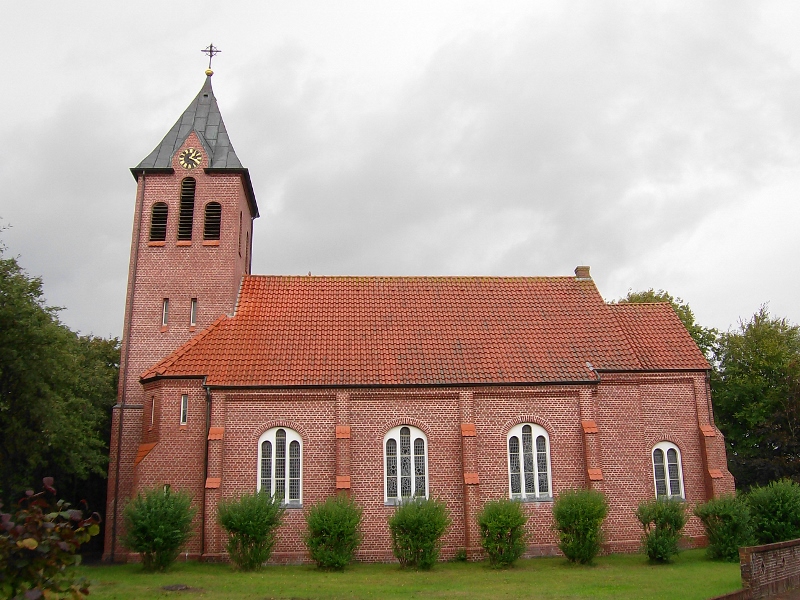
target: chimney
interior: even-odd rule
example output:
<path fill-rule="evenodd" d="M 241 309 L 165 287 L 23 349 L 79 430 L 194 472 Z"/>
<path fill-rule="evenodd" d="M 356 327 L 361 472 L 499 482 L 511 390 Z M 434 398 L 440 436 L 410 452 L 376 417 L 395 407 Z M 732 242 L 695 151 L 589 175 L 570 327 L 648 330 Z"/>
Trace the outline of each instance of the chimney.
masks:
<path fill-rule="evenodd" d="M 575 273 L 576 279 L 581 280 L 591 280 L 590 271 L 590 266 L 577 266 L 574 271 Z"/>

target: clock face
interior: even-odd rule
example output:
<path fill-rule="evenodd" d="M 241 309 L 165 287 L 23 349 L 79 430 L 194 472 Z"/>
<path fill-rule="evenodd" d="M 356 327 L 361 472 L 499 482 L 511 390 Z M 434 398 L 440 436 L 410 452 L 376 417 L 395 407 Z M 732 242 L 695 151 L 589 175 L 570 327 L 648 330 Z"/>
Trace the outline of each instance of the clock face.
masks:
<path fill-rule="evenodd" d="M 182 167 L 186 169 L 192 169 L 198 166 L 202 159 L 202 155 L 199 150 L 192 148 L 185 148 L 179 155 L 179 162 Z"/>

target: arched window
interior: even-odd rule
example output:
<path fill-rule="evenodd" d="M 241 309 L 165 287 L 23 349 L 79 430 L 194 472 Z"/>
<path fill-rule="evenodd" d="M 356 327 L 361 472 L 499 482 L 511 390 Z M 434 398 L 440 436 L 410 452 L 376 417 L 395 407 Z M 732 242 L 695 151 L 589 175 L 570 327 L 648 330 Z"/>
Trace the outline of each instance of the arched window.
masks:
<path fill-rule="evenodd" d="M 150 232 L 149 241 L 154 242 L 163 242 L 166 238 L 166 233 L 168 210 L 167 203 L 159 202 L 152 205 Z"/>
<path fill-rule="evenodd" d="M 669 442 L 660 442 L 654 446 L 652 453 L 653 469 L 656 497 L 674 498 L 685 498 L 684 492 L 680 451 L 675 445 Z"/>
<path fill-rule="evenodd" d="M 427 439 L 424 433 L 417 428 L 410 426 L 399 426 L 390 430 L 384 438 L 385 496 L 385 504 L 395 504 L 415 496 L 428 497 L 427 456 Z"/>
<path fill-rule="evenodd" d="M 221 204 L 217 202 L 209 202 L 205 207 L 204 234 L 204 240 L 220 240 L 221 222 Z"/>
<path fill-rule="evenodd" d="M 525 423 L 515 426 L 509 432 L 507 437 L 508 445 L 509 491 L 511 498 L 523 500 L 553 499 L 549 437 L 545 429 L 538 425 Z"/>
<path fill-rule="evenodd" d="M 291 429 L 283 427 L 269 429 L 259 438 L 258 465 L 258 471 L 259 475 L 257 489 L 262 490 L 279 499 L 285 505 L 302 505 L 302 440 L 298 433 Z"/>
<path fill-rule="evenodd" d="M 181 183 L 180 208 L 178 231 L 178 240 L 183 241 L 192 239 L 192 234 L 196 180 L 190 177 L 184 179 Z"/>

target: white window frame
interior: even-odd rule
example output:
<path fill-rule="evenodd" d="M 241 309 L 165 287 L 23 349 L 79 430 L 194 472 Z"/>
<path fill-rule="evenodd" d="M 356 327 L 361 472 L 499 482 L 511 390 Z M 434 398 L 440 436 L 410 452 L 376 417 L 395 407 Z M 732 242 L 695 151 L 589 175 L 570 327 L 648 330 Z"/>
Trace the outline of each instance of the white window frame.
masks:
<path fill-rule="evenodd" d="M 277 488 L 276 471 L 279 465 L 279 460 L 283 463 L 283 469 L 284 477 L 278 479 L 283 481 L 283 487 L 285 491 L 290 487 L 291 479 L 299 479 L 296 497 L 288 499 L 285 494 L 281 504 L 287 507 L 302 507 L 303 487 L 303 445 L 301 436 L 295 431 L 287 427 L 273 427 L 262 434 L 259 439 L 258 444 L 257 481 L 257 490 L 261 491 L 265 482 L 269 483 L 269 493 L 274 496 Z M 294 442 L 299 443 L 299 457 L 293 457 L 299 459 L 299 478 L 291 478 L 291 447 Z M 285 432 L 285 457 L 281 459 L 276 459 L 277 447 L 277 436 L 280 431 Z M 269 442 L 271 453 L 265 465 L 264 442 Z M 261 472 L 265 466 L 269 470 L 268 474 Z"/>
<path fill-rule="evenodd" d="M 681 453 L 679 447 L 672 443 L 665 440 L 654 445 L 650 453 L 654 490 L 656 498 L 664 497 L 685 499 L 684 479 L 683 477 Z M 677 472 L 680 489 L 680 493 L 674 493 L 672 489 L 671 478 L 669 472 L 669 450 L 675 450 L 677 461 Z M 656 472 L 656 452 L 661 451 L 664 462 L 665 474 L 664 479 L 666 494 L 658 494 L 658 480 Z"/>
<path fill-rule="evenodd" d="M 551 501 L 553 497 L 551 457 L 549 435 L 547 431 L 539 425 L 532 423 L 521 423 L 511 428 L 507 435 L 506 444 L 506 450 L 508 477 L 508 492 L 510 498 L 525 501 Z M 540 473 L 537 448 L 538 437 L 543 437 L 545 446 L 547 490 L 542 490 L 539 477 Z M 531 427 L 531 435 L 532 469 L 526 469 L 524 454 L 523 430 L 527 427 Z M 512 438 L 516 438 L 517 449 L 516 458 L 517 462 L 512 472 L 512 462 L 514 458 L 511 451 Z M 530 478 L 534 488 L 532 492 L 526 491 L 526 478 Z M 517 483 L 513 478 L 514 474 L 519 477 L 519 487 L 517 492 L 515 489 Z"/>
<path fill-rule="evenodd" d="M 429 485 L 430 477 L 428 465 L 428 456 L 429 448 L 427 436 L 420 429 L 410 425 L 400 425 L 389 430 L 383 439 L 382 451 L 384 478 L 384 501 L 386 505 L 394 505 L 415 497 L 429 498 Z M 409 454 L 410 464 L 410 474 L 406 477 L 410 478 L 411 496 L 402 496 L 401 488 L 403 484 L 401 446 L 401 433 L 403 429 L 408 429 L 410 440 Z M 424 472 L 421 476 L 417 475 L 416 459 L 419 455 L 415 452 L 416 442 L 421 439 L 423 443 L 422 464 Z M 395 453 L 394 457 L 394 475 L 389 475 L 390 462 L 392 458 L 387 452 L 387 446 L 390 440 L 394 442 Z M 390 478 L 394 481 L 395 496 L 389 496 Z M 424 477 L 424 490 L 418 489 L 418 477 Z"/>
<path fill-rule="evenodd" d="M 180 413 L 180 425 L 186 425 L 188 418 L 188 394 L 184 394 L 181 396 Z"/>
<path fill-rule="evenodd" d="M 162 327 L 166 327 L 168 325 L 169 307 L 169 298 L 164 298 L 162 302 Z"/>
<path fill-rule="evenodd" d="M 197 298 L 191 298 L 190 303 L 190 326 L 196 326 L 197 320 L 197 314 L 198 302 Z"/>

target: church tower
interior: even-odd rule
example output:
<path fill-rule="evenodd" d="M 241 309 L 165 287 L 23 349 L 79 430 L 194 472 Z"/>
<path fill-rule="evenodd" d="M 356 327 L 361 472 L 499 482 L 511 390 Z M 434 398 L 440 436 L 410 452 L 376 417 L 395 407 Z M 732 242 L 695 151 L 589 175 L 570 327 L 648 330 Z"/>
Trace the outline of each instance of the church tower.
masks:
<path fill-rule="evenodd" d="M 142 373 L 221 317 L 234 311 L 242 277 L 251 271 L 252 221 L 259 216 L 250 177 L 234 151 L 213 92 L 210 68 L 201 90 L 155 149 L 131 170 L 137 185 L 122 345 L 118 401 L 112 416 L 105 547 L 106 560 L 119 560 L 125 551 L 119 542 L 123 531 L 122 510 L 134 487 L 137 456 L 148 443 L 148 432 L 162 415 L 157 398 L 146 397 L 139 379 Z"/>

